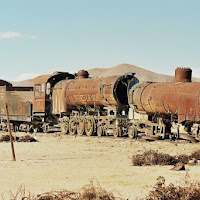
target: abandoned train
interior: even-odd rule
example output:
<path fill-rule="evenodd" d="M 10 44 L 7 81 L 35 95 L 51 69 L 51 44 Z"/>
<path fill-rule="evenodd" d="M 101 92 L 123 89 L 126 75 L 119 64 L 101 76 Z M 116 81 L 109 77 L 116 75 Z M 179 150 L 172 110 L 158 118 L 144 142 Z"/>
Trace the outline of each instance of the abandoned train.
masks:
<path fill-rule="evenodd" d="M 56 72 L 51 75 L 43 75 L 33 79 L 34 87 L 14 87 L 6 81 L 0 80 L 0 128 L 6 131 L 7 127 L 5 112 L 5 102 L 7 102 L 9 110 L 9 114 L 13 130 L 36 132 L 39 130 L 46 132 L 60 130 L 66 134 L 74 135 L 76 134 L 81 135 L 86 134 L 87 136 L 96 135 L 100 136 L 105 135 L 122 136 L 129 135 L 130 138 L 137 138 L 145 135 L 151 137 L 163 139 L 168 138 L 175 138 L 198 139 L 200 115 L 200 83 L 191 82 L 191 69 L 187 68 L 177 68 L 175 72 L 175 77 L 174 82 L 168 82 L 158 83 L 146 82 L 140 83 L 133 73 L 120 76 L 112 76 L 104 78 L 89 78 L 88 72 L 84 70 L 79 71 L 76 75 L 62 72 Z"/>
<path fill-rule="evenodd" d="M 13 129 L 13 130 L 28 131 L 32 131 L 36 132 L 41 129 L 45 132 L 62 129 L 60 130 L 64 133 L 68 133 L 72 135 L 76 134 L 81 135 L 85 133 L 88 136 L 96 134 L 101 135 L 107 135 L 122 136 L 128 132 L 128 112 L 129 108 L 128 101 L 128 91 L 130 86 L 137 83 L 138 79 L 134 77 L 134 74 L 127 74 L 120 76 L 112 76 L 104 78 L 89 78 L 88 71 L 82 70 L 75 75 L 73 75 L 68 73 L 56 72 L 51 75 L 43 75 L 33 79 L 34 84 L 34 88 L 26 87 L 14 87 L 10 84 L 4 81 L 1 82 L 0 91 L 0 109 L 1 127 L 4 131 L 7 129 L 4 105 L 4 101 L 8 102 L 9 114 Z"/>

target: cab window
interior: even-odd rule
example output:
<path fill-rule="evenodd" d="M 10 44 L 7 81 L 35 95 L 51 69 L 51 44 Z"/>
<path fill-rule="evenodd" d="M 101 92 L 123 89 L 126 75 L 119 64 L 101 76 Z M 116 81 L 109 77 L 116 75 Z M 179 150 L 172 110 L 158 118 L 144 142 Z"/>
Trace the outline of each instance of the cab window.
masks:
<path fill-rule="evenodd" d="M 35 96 L 42 96 L 45 91 L 45 89 L 44 84 L 37 84 L 37 86 L 36 84 L 34 88 Z"/>

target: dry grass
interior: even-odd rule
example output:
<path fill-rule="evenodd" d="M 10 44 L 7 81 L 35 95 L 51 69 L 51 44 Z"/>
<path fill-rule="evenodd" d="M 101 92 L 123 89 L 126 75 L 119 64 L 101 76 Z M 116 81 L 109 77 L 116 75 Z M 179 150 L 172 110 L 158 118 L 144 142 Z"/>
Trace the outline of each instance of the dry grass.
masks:
<path fill-rule="evenodd" d="M 185 178 L 180 185 L 175 185 L 171 183 L 172 184 L 166 185 L 165 182 L 165 178 L 161 176 L 158 177 L 158 181 L 154 188 L 154 190 L 150 191 L 148 197 L 145 198 L 145 200 L 175 200 L 173 199 L 180 200 L 199 200 L 200 198 L 200 182 L 196 181 L 191 181 L 188 175 L 188 173 Z"/>
<path fill-rule="evenodd" d="M 134 166 L 151 165 L 173 165 L 177 163 L 177 159 L 174 157 L 167 154 L 159 153 L 158 152 L 153 150 L 150 150 L 143 153 L 144 154 L 137 155 L 133 155 L 132 160 L 132 162 Z"/>
<path fill-rule="evenodd" d="M 194 152 L 190 155 L 183 154 L 176 156 L 171 156 L 167 154 L 159 153 L 158 152 L 153 150 L 150 150 L 143 153 L 144 154 L 134 155 L 132 157 L 132 162 L 134 166 L 151 165 L 174 165 L 178 163 L 181 163 L 186 164 L 191 160 L 200 160 L 200 150 L 198 150 Z"/>
<path fill-rule="evenodd" d="M 190 155 L 190 159 L 193 159 L 200 160 L 200 150 L 197 150 Z"/>
<path fill-rule="evenodd" d="M 20 142 L 37 142 L 37 140 L 33 137 L 30 136 L 30 135 L 27 135 L 19 137 L 17 141 Z"/>
<path fill-rule="evenodd" d="M 116 197 L 111 193 L 110 193 L 103 189 L 99 186 L 94 186 L 92 182 L 91 184 L 84 187 L 81 190 L 77 191 L 61 190 L 63 191 L 54 191 L 47 193 L 40 194 L 35 196 L 31 195 L 30 193 L 26 194 L 24 186 L 21 186 L 18 190 L 15 195 L 11 193 L 11 197 L 10 200 L 122 200 L 122 198 Z M 163 176 L 159 176 L 156 184 L 147 197 L 142 199 L 141 198 L 137 198 L 135 199 L 146 200 L 175 200 L 173 199 L 180 200 L 199 200 L 200 194 L 200 182 L 196 181 L 191 181 L 189 176 L 187 173 L 185 177 L 179 185 L 172 184 L 172 183 L 168 185 L 165 184 L 165 179 Z"/>
<path fill-rule="evenodd" d="M 33 137 L 32 137 L 29 135 L 24 135 L 26 136 L 16 137 L 18 136 L 13 137 L 13 141 L 22 142 L 35 142 L 39 141 L 37 140 Z M 0 142 L 9 142 L 10 140 L 10 136 L 8 135 L 2 135 L 0 139 Z"/>
<path fill-rule="evenodd" d="M 100 186 L 94 186 L 92 182 L 90 182 L 92 183 L 82 188 L 81 190 L 77 191 L 61 190 L 63 191 L 54 191 L 46 193 L 41 194 L 34 196 L 29 193 L 27 195 L 24 186 L 21 186 L 16 193 L 16 194 L 11 193 L 11 197 L 10 200 L 120 200 L 122 199 L 118 197 L 114 197 L 114 196 L 112 193 L 108 192 L 105 190 Z"/>
<path fill-rule="evenodd" d="M 0 142 L 6 142 L 10 141 L 10 136 L 8 135 L 2 135 L 0 139 Z M 14 139 L 14 138 L 13 137 L 13 139 Z"/>

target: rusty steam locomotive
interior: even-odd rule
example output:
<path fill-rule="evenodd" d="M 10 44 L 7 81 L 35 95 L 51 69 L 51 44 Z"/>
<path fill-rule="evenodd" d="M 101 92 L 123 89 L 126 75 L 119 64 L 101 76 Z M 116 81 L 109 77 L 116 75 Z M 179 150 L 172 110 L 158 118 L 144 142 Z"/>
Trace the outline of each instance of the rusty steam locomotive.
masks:
<path fill-rule="evenodd" d="M 76 134 L 81 135 L 86 134 L 87 136 L 96 135 L 100 136 L 105 135 L 122 136 L 129 135 L 130 138 L 145 137 L 158 138 L 162 139 L 169 138 L 173 139 L 182 138 L 192 141 L 198 139 L 200 115 L 200 83 L 191 82 L 191 69 L 187 68 L 177 68 L 175 72 L 175 78 L 174 82 L 168 82 L 158 83 L 146 82 L 140 83 L 133 73 L 120 76 L 112 76 L 104 78 L 89 78 L 88 72 L 83 70 L 74 75 L 62 72 L 56 72 L 51 75 L 42 75 L 34 79 L 34 87 L 14 87 L 6 81 L 0 80 L 0 128 L 6 131 L 7 127 L 4 105 L 5 100 L 8 104 L 10 118 L 13 130 L 36 132 L 39 130 L 46 132 L 60 130 L 66 134 L 74 135 Z"/>
<path fill-rule="evenodd" d="M 175 71 L 175 77 L 174 82 L 169 83 L 169 82 L 158 83 L 146 82 L 137 84 L 132 87 L 129 91 L 129 102 L 130 108 L 132 115 L 130 116 L 132 123 L 131 127 L 129 127 L 129 137 L 137 137 L 138 132 L 142 132 L 151 137 L 160 138 L 175 138 L 173 139 L 179 138 L 186 139 L 192 142 L 197 141 L 199 133 L 200 111 L 200 83 L 195 82 L 191 82 L 191 78 L 192 70 L 188 68 L 177 68 Z"/>

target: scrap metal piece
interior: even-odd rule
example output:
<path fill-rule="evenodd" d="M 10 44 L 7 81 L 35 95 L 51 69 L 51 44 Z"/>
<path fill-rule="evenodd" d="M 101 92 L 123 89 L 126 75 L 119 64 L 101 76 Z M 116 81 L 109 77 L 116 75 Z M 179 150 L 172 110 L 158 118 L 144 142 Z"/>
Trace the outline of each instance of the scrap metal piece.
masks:
<path fill-rule="evenodd" d="M 145 140 L 150 142 L 151 141 L 155 141 L 159 139 L 157 137 L 149 136 L 142 136 L 141 139 L 145 139 Z"/>
<path fill-rule="evenodd" d="M 182 163 L 178 163 L 177 165 L 170 169 L 171 170 L 176 171 L 185 170 L 185 165 Z"/>
<path fill-rule="evenodd" d="M 192 136 L 187 134 L 188 133 L 180 133 L 179 136 L 181 139 L 184 139 L 189 141 L 193 143 L 197 143 L 199 141 L 193 137 Z"/>

